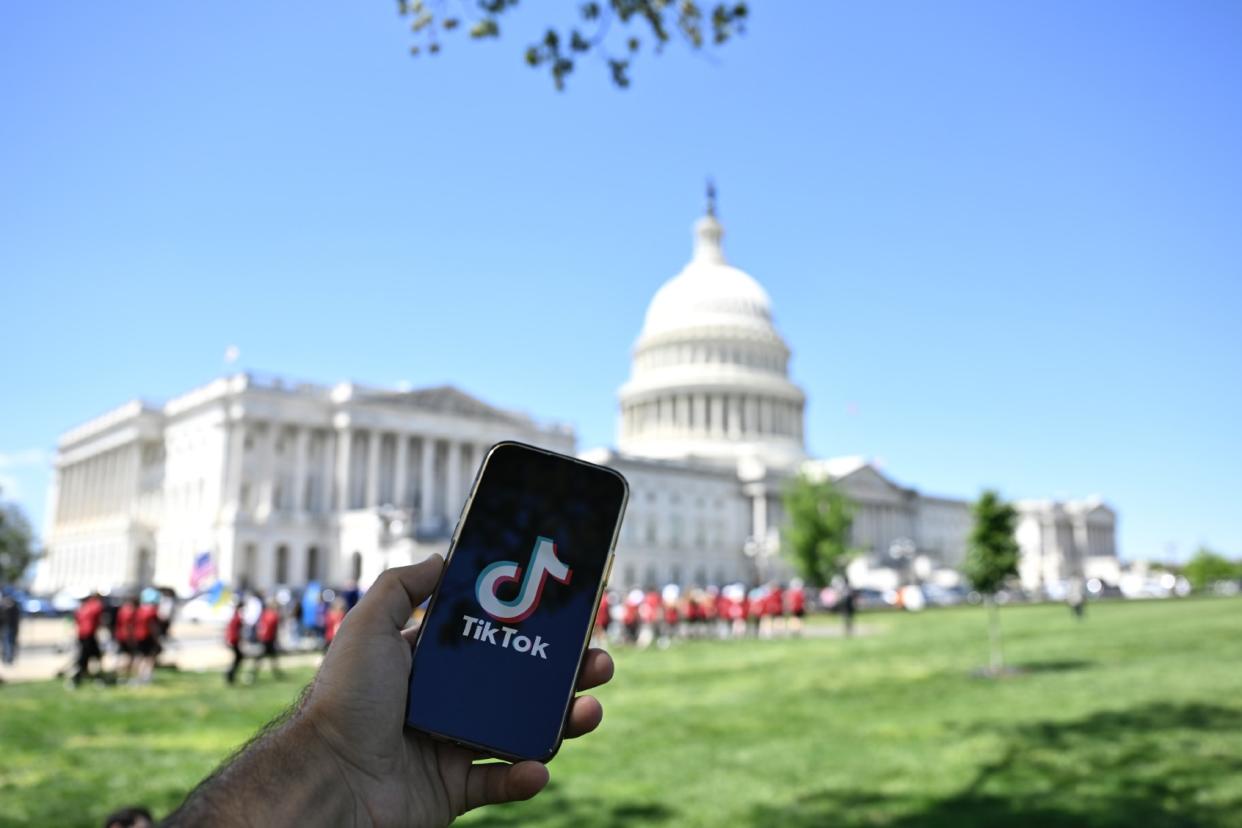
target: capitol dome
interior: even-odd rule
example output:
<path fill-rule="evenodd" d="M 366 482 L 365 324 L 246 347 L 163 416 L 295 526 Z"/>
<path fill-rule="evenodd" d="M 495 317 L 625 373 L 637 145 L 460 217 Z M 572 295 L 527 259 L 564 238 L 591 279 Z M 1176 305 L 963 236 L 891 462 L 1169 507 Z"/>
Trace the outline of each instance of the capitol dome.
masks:
<path fill-rule="evenodd" d="M 788 378 L 789 349 L 773 325 L 770 296 L 754 278 L 727 262 L 722 247 L 723 232 L 709 197 L 708 213 L 694 225 L 694 255 L 680 273 L 656 290 L 634 349 L 631 378 L 620 390 L 621 414 L 619 449 L 627 454 L 668 459 L 698 458 L 731 462 L 754 458 L 769 466 L 790 467 L 804 458 L 802 422 L 805 395 Z"/>

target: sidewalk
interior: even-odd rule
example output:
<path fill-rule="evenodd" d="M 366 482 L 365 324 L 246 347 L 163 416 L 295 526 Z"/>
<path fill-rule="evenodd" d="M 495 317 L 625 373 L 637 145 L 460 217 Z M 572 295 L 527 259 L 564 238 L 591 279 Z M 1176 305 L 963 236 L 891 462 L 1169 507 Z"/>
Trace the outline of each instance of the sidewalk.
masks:
<path fill-rule="evenodd" d="M 71 670 L 75 660 L 76 648 L 72 626 L 64 619 L 25 619 L 19 633 L 19 647 L 17 659 L 13 665 L 0 665 L 0 678 L 5 682 L 24 682 L 54 680 L 61 671 Z M 200 672 L 225 669 L 232 663 L 232 653 L 223 643 L 223 626 L 210 624 L 175 623 L 171 631 L 172 635 L 159 659 L 160 664 L 175 664 L 179 670 Z M 281 651 L 281 666 L 311 666 L 319 664 L 319 651 L 308 652 L 289 648 Z M 115 659 L 111 653 L 105 653 L 107 669 L 112 670 Z M 107 648 L 107 635 L 101 637 L 101 645 Z"/>

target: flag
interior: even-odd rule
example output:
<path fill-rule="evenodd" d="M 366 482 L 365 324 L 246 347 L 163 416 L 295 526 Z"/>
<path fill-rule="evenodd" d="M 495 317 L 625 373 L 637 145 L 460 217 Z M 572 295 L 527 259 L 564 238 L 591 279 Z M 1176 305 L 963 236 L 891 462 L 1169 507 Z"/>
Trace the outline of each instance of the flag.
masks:
<path fill-rule="evenodd" d="M 215 577 L 216 569 L 209 552 L 202 552 L 195 557 L 190 575 L 189 584 L 192 592 L 198 592 L 205 583 Z"/>

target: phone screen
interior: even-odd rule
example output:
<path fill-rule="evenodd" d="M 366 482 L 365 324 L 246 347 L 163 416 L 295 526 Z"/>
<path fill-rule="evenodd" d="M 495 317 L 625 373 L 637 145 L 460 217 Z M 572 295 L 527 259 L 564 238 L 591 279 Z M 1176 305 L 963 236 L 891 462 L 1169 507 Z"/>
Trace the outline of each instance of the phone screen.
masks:
<path fill-rule="evenodd" d="M 506 443 L 494 447 L 487 457 L 437 591 L 428 610 L 413 659 L 406 717 L 409 726 L 507 757 L 546 760 L 555 753 L 612 546 L 627 495 L 624 479 L 612 470 L 521 445 Z"/>

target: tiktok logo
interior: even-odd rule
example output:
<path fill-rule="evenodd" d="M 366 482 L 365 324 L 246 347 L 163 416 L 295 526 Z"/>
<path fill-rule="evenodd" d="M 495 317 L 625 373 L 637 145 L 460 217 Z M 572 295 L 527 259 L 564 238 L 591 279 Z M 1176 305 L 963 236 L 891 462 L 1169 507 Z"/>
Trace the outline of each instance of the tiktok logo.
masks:
<path fill-rule="evenodd" d="M 545 537 L 538 537 L 532 552 L 530 564 L 525 570 L 515 561 L 500 561 L 487 566 L 480 574 L 476 582 L 476 595 L 482 609 L 496 621 L 511 623 L 518 622 L 530 616 L 538 605 L 548 576 L 561 583 L 569 584 L 571 576 L 570 568 L 556 556 L 555 542 Z M 501 600 L 497 595 L 500 584 L 520 581 L 520 587 L 516 597 L 510 601 Z"/>

